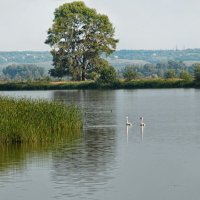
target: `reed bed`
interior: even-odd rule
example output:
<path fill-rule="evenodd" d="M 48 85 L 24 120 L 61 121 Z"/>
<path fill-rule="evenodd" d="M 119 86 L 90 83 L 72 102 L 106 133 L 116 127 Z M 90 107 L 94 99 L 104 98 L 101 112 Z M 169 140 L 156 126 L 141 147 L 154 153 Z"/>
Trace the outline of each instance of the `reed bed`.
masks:
<path fill-rule="evenodd" d="M 0 97 L 0 143 L 21 143 L 25 142 L 36 143 L 50 142 L 62 140 L 66 136 L 73 134 L 80 133 L 82 126 L 82 120 L 81 113 L 77 106 L 71 105 L 65 105 L 64 103 L 52 101 L 42 100 L 35 100 L 23 98 L 24 99 L 17 99 L 6 97 Z"/>

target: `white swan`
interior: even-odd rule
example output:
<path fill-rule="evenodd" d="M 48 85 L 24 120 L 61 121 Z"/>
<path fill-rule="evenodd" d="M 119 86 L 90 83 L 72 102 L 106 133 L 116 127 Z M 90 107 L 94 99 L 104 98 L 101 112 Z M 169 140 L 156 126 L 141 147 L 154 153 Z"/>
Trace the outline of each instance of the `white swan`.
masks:
<path fill-rule="evenodd" d="M 129 122 L 128 121 L 128 117 L 126 117 L 126 124 L 127 126 L 131 126 L 133 125 Z"/>
<path fill-rule="evenodd" d="M 143 121 L 143 117 L 140 117 L 140 126 L 145 126 L 145 123 Z"/>

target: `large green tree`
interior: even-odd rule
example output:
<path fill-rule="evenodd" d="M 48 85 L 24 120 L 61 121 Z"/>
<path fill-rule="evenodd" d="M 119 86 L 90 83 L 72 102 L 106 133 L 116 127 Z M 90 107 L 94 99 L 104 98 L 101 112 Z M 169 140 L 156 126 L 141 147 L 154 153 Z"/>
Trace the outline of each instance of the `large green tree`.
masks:
<path fill-rule="evenodd" d="M 45 43 L 50 45 L 52 48 L 51 53 L 53 56 L 53 63 L 54 69 L 50 70 L 51 75 L 61 77 L 65 75 L 71 76 L 73 80 L 85 80 L 91 72 L 99 73 L 100 71 L 102 62 L 105 66 L 105 62 L 102 57 L 103 54 L 107 56 L 111 54 L 116 48 L 116 44 L 118 40 L 114 38 L 114 33 L 115 31 L 112 24 L 109 19 L 106 15 L 98 14 L 95 9 L 88 8 L 82 1 L 77 1 L 70 3 L 65 3 L 55 10 L 54 14 L 54 18 L 52 27 L 48 31 L 48 36 Z"/>

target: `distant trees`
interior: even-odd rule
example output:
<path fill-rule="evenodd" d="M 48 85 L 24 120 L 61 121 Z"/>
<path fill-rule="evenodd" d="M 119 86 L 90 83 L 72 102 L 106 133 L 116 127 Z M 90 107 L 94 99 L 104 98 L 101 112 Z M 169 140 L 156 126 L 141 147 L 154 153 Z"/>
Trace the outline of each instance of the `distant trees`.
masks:
<path fill-rule="evenodd" d="M 166 79 L 175 78 L 176 76 L 176 71 L 174 69 L 170 69 L 166 71 L 164 76 Z"/>
<path fill-rule="evenodd" d="M 192 77 L 189 73 L 188 71 L 184 70 L 180 72 L 180 79 L 182 79 L 188 81 L 192 79 Z"/>
<path fill-rule="evenodd" d="M 114 33 L 115 31 L 111 23 L 106 15 L 98 14 L 95 9 L 87 8 L 83 1 L 78 1 L 70 3 L 65 3 L 55 10 L 54 14 L 54 18 L 52 26 L 48 31 L 48 35 L 45 43 L 50 45 L 52 48 L 51 53 L 53 57 L 53 63 L 54 69 L 50 69 L 50 74 L 55 77 L 62 77 L 66 75 L 70 76 L 74 80 L 80 81 L 81 80 L 83 81 L 91 77 L 91 72 L 94 76 L 94 74 L 100 74 L 102 65 L 102 62 L 105 66 L 105 61 L 101 56 L 103 53 L 107 56 L 114 52 L 116 44 L 119 41 L 114 38 Z M 109 69 L 107 62 L 107 68 L 103 69 L 103 71 Z"/>
<path fill-rule="evenodd" d="M 138 75 L 136 71 L 136 68 L 133 66 L 126 66 L 122 71 L 123 76 L 125 80 L 129 81 L 133 79 L 135 79 L 139 76 Z"/>
<path fill-rule="evenodd" d="M 186 80 L 191 79 L 194 73 L 194 69 L 196 68 L 196 65 L 187 66 L 184 62 L 180 61 L 174 61 L 170 60 L 168 61 L 163 61 L 155 64 L 149 63 L 148 63 L 144 65 L 130 65 L 126 66 L 120 70 L 119 69 L 119 73 L 127 80 L 130 80 L 135 78 L 136 77 L 143 77 L 154 78 L 158 77 L 165 78 L 172 78 L 179 77 Z"/>
<path fill-rule="evenodd" d="M 33 80 L 37 79 L 45 77 L 44 76 L 44 69 L 35 65 L 31 64 L 22 64 L 14 65 L 14 64 L 6 67 L 2 70 L 3 76 L 8 79 L 15 80 Z"/>

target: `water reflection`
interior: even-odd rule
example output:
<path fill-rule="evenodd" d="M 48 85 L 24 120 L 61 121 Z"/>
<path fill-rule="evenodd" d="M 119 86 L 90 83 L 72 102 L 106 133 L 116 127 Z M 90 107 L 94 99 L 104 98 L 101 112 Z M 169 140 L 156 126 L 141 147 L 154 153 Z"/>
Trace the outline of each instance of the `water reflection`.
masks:
<path fill-rule="evenodd" d="M 37 157 L 38 155 L 42 158 L 45 158 L 47 155 L 47 151 L 48 153 L 49 146 L 45 145 L 29 145 L 25 144 L 23 145 L 18 144 L 16 145 L 1 145 L 0 148 L 0 175 L 5 174 L 5 172 L 9 172 L 11 170 L 15 170 L 19 171 L 23 170 L 26 166 L 27 163 L 27 159 L 33 158 L 37 153 Z"/>
<path fill-rule="evenodd" d="M 70 134 L 66 137 L 61 139 L 61 140 L 58 144 L 58 142 L 51 143 L 47 143 L 39 144 L 41 143 L 23 144 L 15 144 L 5 145 L 1 144 L 0 147 L 0 175 L 2 175 L 10 171 L 16 170 L 19 171 L 23 171 L 26 166 L 30 161 L 31 160 L 36 157 L 38 161 L 44 161 L 50 158 L 49 157 L 49 156 L 54 149 L 55 151 L 60 144 L 60 143 L 64 143 L 68 148 L 70 148 L 76 144 L 79 138 L 82 136 L 80 132 L 75 134 Z"/>
<path fill-rule="evenodd" d="M 127 126 L 126 127 L 126 132 L 127 144 L 128 144 L 129 131 L 129 128 L 131 127 Z"/>
<path fill-rule="evenodd" d="M 84 198 L 84 197 L 88 199 L 87 195 L 91 195 L 99 189 L 106 188 L 107 183 L 113 178 L 112 172 L 116 167 L 115 163 L 116 149 L 116 136 L 114 128 L 90 128 L 85 130 L 85 134 L 79 144 L 69 149 L 65 145 L 61 146 L 58 150 L 53 153 L 52 179 L 55 184 L 55 188 L 61 191 L 57 192 L 62 196 L 73 197 L 73 195 Z"/>
<path fill-rule="evenodd" d="M 126 141 L 128 145 L 129 139 L 129 132 L 136 137 L 137 134 L 139 133 L 141 137 L 142 141 L 144 137 L 144 131 L 145 127 L 143 126 L 138 126 L 140 127 L 136 126 L 135 127 L 133 126 L 134 127 L 130 126 L 126 126 Z"/>
<path fill-rule="evenodd" d="M 84 126 L 87 127 L 112 127 L 116 126 L 116 119 L 115 92 L 113 91 L 101 91 L 103 92 L 95 91 L 96 90 L 92 91 L 85 90 L 75 91 L 71 90 L 73 91 L 54 91 L 52 94 L 52 99 L 60 101 L 63 101 L 67 103 L 71 103 L 79 105 L 83 113 L 84 122 Z"/>
<path fill-rule="evenodd" d="M 140 126 L 140 132 L 142 140 L 143 140 L 144 134 L 144 126 Z"/>
<path fill-rule="evenodd" d="M 74 195 L 84 197 L 88 199 L 87 195 L 92 194 L 100 188 L 105 188 L 107 184 L 112 178 L 112 172 L 116 166 L 114 163 L 116 155 L 116 142 L 117 138 L 115 133 L 116 131 L 116 119 L 115 94 L 111 91 L 105 91 L 101 92 L 93 90 L 95 91 L 80 90 L 82 91 L 54 91 L 52 97 L 55 100 L 63 101 L 67 103 L 73 103 L 79 105 L 83 113 L 84 123 L 84 136 L 80 142 L 76 147 L 69 149 L 64 146 L 60 147 L 60 150 L 53 153 L 53 163 L 52 178 L 55 184 L 55 187 L 61 191 L 63 191 L 58 194 L 70 197 Z"/>

